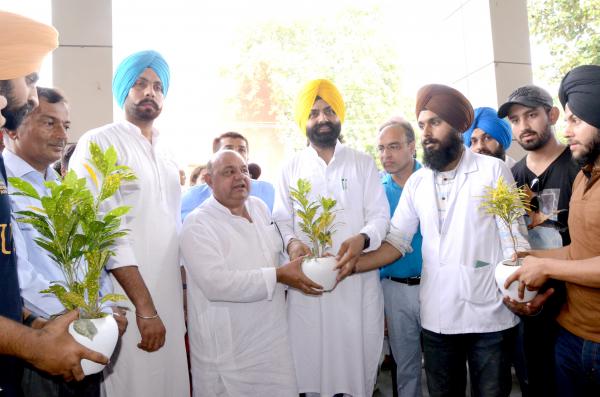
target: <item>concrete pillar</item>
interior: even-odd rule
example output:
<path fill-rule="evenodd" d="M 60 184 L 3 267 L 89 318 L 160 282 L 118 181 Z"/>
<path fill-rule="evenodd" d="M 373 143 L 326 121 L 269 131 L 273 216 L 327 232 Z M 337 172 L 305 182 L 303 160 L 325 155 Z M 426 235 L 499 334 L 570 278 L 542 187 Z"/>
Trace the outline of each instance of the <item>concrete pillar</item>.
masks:
<path fill-rule="evenodd" d="M 112 79 L 112 0 L 52 0 L 52 23 L 59 32 L 60 47 L 53 53 L 53 76 L 54 86 L 63 90 L 69 100 L 71 112 L 71 126 L 69 141 L 74 143 L 84 132 L 113 121 L 112 93 L 111 87 Z"/>

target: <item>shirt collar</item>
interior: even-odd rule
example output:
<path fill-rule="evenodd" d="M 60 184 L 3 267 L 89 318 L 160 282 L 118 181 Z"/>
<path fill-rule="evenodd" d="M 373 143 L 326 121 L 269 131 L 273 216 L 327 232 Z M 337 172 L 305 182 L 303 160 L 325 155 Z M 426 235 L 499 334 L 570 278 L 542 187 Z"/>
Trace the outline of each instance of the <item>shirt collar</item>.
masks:
<path fill-rule="evenodd" d="M 338 140 L 336 143 L 334 150 L 334 155 L 333 153 L 332 162 L 336 157 L 336 155 L 340 155 L 341 154 L 345 151 L 346 147 L 344 144 L 343 144 Z M 313 156 L 317 158 L 319 158 L 319 156 L 316 150 L 309 144 L 307 148 L 308 152 Z"/>
<path fill-rule="evenodd" d="M 6 166 L 9 168 L 14 176 L 21 178 L 33 172 L 38 174 L 46 181 L 50 181 L 59 179 L 59 177 L 55 170 L 51 167 L 46 168 L 45 176 L 39 171 L 34 168 L 28 163 L 20 157 L 14 153 L 7 149 L 3 150 L 3 155 L 5 162 Z"/>
<path fill-rule="evenodd" d="M 129 121 L 124 119 L 121 123 L 122 123 L 125 129 L 130 132 L 135 134 L 135 135 L 144 139 L 146 139 L 142 134 L 140 128 L 134 124 Z M 158 139 L 160 135 L 160 133 L 156 127 L 152 127 L 152 141 L 154 146 L 154 144 L 156 139 Z"/>
<path fill-rule="evenodd" d="M 247 220 L 246 218 L 242 217 L 232 214 L 230 210 L 226 207 L 216 200 L 213 194 L 211 194 L 211 195 L 207 200 L 207 204 L 204 205 L 209 206 L 213 208 L 219 212 L 223 215 L 236 218 Z M 247 198 L 244 204 L 250 215 L 250 210 L 248 206 L 248 200 Z"/>

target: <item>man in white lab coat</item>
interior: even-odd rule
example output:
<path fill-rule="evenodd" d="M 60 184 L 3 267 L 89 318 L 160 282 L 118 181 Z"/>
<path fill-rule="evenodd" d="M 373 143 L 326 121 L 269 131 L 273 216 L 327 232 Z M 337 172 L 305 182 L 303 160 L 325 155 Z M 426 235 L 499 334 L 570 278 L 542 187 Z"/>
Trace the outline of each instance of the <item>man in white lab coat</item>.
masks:
<path fill-rule="evenodd" d="M 275 197 L 274 217 L 282 232 L 286 249 L 291 259 L 310 253 L 308 238 L 301 231 L 290 196 L 290 186 L 295 186 L 300 178 L 308 179 L 312 184 L 311 199 L 315 200 L 320 196 L 331 197 L 338 201 L 335 210 L 336 224 L 331 253 L 338 256 L 339 266 L 343 268 L 351 267 L 363 251 L 377 248 L 386 234 L 389 222 L 389 206 L 374 161 L 370 156 L 347 147 L 338 140 L 345 114 L 345 105 L 337 88 L 329 80 L 314 80 L 305 85 L 299 96 L 296 111 L 296 119 L 302 132 L 307 134 L 309 145 L 290 160 L 283 168 Z M 372 396 L 383 339 L 383 295 L 377 270 L 363 274 L 354 275 L 339 283 L 334 290 L 317 297 L 307 295 L 295 289 L 288 290 L 288 315 L 293 356 L 300 393 L 320 393 L 323 397 L 341 393 L 356 396 Z"/>
<path fill-rule="evenodd" d="M 118 104 L 125 112 L 125 120 L 109 124 L 87 132 L 79 140 L 69 164 L 80 175 L 89 175 L 84 166 L 90 163 L 89 144 L 94 141 L 104 150 L 113 145 L 117 151 L 118 163 L 131 167 L 138 179 L 123 184 L 112 198 L 103 203 L 104 209 L 108 210 L 124 205 L 132 207 L 122 226 L 130 230 L 128 237 L 119 241 L 115 256 L 110 259 L 107 266 L 113 279 L 115 292 L 127 294 L 131 304 L 127 317 L 130 324 L 138 325 L 129 327 L 105 372 L 105 387 L 107 397 L 170 396 L 189 396 L 189 381 L 184 339 L 185 329 L 183 309 L 183 295 L 180 268 L 178 236 L 181 196 L 178 166 L 160 146 L 160 135 L 153 122 L 161 113 L 164 99 L 168 91 L 170 76 L 168 64 L 160 54 L 154 51 L 140 51 L 125 58 L 117 68 L 113 81 L 113 94 Z M 98 187 L 88 176 L 88 184 L 93 190 Z"/>
<path fill-rule="evenodd" d="M 420 89 L 417 98 L 416 114 L 422 133 L 425 167 L 413 173 L 407 182 L 392 220 L 390 232 L 379 250 L 362 257 L 355 270 L 359 272 L 367 271 L 387 263 L 410 251 L 410 241 L 419 228 L 423 236 L 422 254 L 423 262 L 420 291 L 425 367 L 429 392 L 433 396 L 456 396 L 465 394 L 467 360 L 473 396 L 508 396 L 511 388 L 510 357 L 518 318 L 506 308 L 494 279 L 495 264 L 512 255 L 512 247 L 508 230 L 499 219 L 486 214 L 480 207 L 486 187 L 495 185 L 501 176 L 509 183 L 514 182 L 510 171 L 502 160 L 465 150 L 461 135 L 473 122 L 473 109 L 468 100 L 457 90 L 443 85 L 428 85 Z M 516 223 L 511 227 L 517 234 L 520 248 L 528 246 Z"/>
<path fill-rule="evenodd" d="M 297 396 L 298 392 L 289 342 L 283 282 L 312 295 L 321 294 L 317 285 L 304 276 L 300 269 L 302 257 L 279 267 L 279 256 L 283 248 L 283 242 L 276 225 L 272 222 L 269 209 L 261 199 L 249 196 L 250 180 L 247 164 L 240 154 L 231 150 L 218 151 L 208 164 L 207 183 L 212 190 L 212 195 L 186 218 L 181 236 L 181 249 L 186 269 L 188 289 L 188 320 L 194 396 Z"/>

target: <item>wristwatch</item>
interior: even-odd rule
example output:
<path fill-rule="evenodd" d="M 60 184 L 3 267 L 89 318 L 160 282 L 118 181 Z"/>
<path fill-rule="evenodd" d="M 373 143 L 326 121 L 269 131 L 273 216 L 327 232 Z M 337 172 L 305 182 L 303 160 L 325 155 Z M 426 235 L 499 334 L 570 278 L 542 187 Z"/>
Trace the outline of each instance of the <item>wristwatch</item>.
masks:
<path fill-rule="evenodd" d="M 365 233 L 360 233 L 364 238 L 364 243 L 363 250 L 364 250 L 370 247 L 370 237 Z"/>

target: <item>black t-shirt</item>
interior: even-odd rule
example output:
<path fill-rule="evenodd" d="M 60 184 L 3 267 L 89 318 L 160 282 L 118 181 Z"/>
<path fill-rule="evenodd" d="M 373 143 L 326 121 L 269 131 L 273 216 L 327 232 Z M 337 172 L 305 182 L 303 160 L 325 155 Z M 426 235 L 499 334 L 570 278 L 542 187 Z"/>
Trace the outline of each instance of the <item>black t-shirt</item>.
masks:
<path fill-rule="evenodd" d="M 547 221 L 530 231 L 530 243 L 534 249 L 556 248 L 561 246 L 552 242 L 552 234 L 558 233 L 562 241 L 562 246 L 570 244 L 570 239 L 568 229 L 568 211 L 573 182 L 580 169 L 579 165 L 572 159 L 572 153 L 568 147 L 539 175 L 534 174 L 527 166 L 525 157 L 515 164 L 512 169 L 512 173 L 518 186 L 528 185 L 537 197 L 539 210 L 547 214 L 560 210 L 559 214 L 554 215 Z"/>
<path fill-rule="evenodd" d="M 16 321 L 20 322 L 22 317 L 22 301 L 20 297 L 15 255 L 11 230 L 11 211 L 6 182 L 6 173 L 2 156 L 0 153 L 0 238 L 0 316 L 12 319 Z M 5 397 L 21 395 L 19 391 L 20 378 L 20 365 L 18 360 L 12 357 L 4 356 L 0 355 L 0 396 Z"/>

